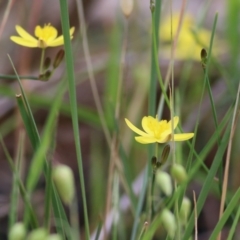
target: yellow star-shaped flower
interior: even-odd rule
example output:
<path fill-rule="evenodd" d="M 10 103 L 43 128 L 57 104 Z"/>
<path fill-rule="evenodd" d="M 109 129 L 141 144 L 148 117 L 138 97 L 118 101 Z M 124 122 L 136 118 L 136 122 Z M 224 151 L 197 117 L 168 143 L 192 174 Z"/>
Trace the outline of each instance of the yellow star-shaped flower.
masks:
<path fill-rule="evenodd" d="M 200 53 L 202 48 L 208 49 L 211 36 L 211 31 L 204 28 L 198 28 L 195 23 L 194 16 L 185 13 L 182 23 L 177 44 L 175 51 L 175 55 L 176 59 L 181 60 L 185 60 L 189 59 L 199 61 L 200 59 Z M 163 48 L 161 54 L 163 55 L 170 56 L 171 40 L 176 37 L 177 30 L 179 23 L 179 13 L 174 13 L 172 17 L 173 18 L 169 17 L 164 19 L 160 27 L 160 40 L 165 43 L 165 47 Z M 216 57 L 224 52 L 218 38 L 215 35 L 215 40 L 213 48 L 213 53 Z"/>
<path fill-rule="evenodd" d="M 52 24 L 47 24 L 42 27 L 40 26 L 36 26 L 35 29 L 35 37 L 31 35 L 18 25 L 16 25 L 16 30 L 19 35 L 20 36 L 11 36 L 10 39 L 14 42 L 20 45 L 27 47 L 34 48 L 36 47 L 44 49 L 48 47 L 55 47 L 63 45 L 64 43 L 63 35 L 57 37 L 58 33 L 56 28 L 50 25 Z M 71 39 L 73 38 L 73 35 L 75 28 L 73 27 L 69 30 Z"/>
<path fill-rule="evenodd" d="M 173 129 L 175 129 L 179 121 L 179 117 L 175 116 L 172 120 L 168 121 L 164 120 L 159 121 L 157 118 L 153 118 L 152 116 L 144 116 L 142 120 L 142 126 L 144 131 L 141 130 L 134 126 L 129 120 L 125 118 L 126 123 L 131 130 L 140 135 L 140 136 L 135 137 L 135 140 L 140 143 L 144 144 L 155 143 L 155 142 L 160 143 L 164 143 L 170 141 L 183 141 L 191 139 L 194 135 L 194 133 L 186 133 L 176 134 L 172 133 L 172 123 L 173 125 Z"/>

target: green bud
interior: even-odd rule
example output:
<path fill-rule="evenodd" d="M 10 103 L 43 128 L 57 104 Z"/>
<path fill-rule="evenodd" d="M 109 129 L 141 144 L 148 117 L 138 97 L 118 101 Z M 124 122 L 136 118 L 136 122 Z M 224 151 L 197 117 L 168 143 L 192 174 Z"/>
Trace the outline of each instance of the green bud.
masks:
<path fill-rule="evenodd" d="M 208 58 L 207 57 L 207 52 L 204 48 L 201 50 L 200 57 L 201 55 L 201 60 L 203 69 L 207 68 L 206 67 L 207 61 Z"/>
<path fill-rule="evenodd" d="M 156 156 L 153 156 L 151 160 L 152 164 L 153 173 L 155 174 L 155 173 L 157 169 L 157 160 Z"/>
<path fill-rule="evenodd" d="M 204 48 L 201 50 L 201 54 L 199 55 L 201 55 L 201 59 L 202 61 L 206 61 L 207 59 L 207 52 Z"/>
<path fill-rule="evenodd" d="M 171 169 L 171 174 L 174 179 L 179 183 L 181 183 L 187 180 L 187 174 L 185 169 L 182 165 L 178 164 L 174 164 Z"/>
<path fill-rule="evenodd" d="M 26 238 L 26 231 L 25 227 L 23 223 L 19 222 L 20 223 L 15 223 L 11 228 L 8 235 L 8 239 L 11 240 L 25 240 Z"/>
<path fill-rule="evenodd" d="M 61 235 L 57 234 L 53 234 L 49 235 L 46 239 L 47 240 L 62 240 L 62 239 Z"/>
<path fill-rule="evenodd" d="M 44 61 L 43 65 L 43 69 L 46 70 L 50 67 L 51 61 L 51 60 L 48 56 Z"/>
<path fill-rule="evenodd" d="M 46 229 L 42 228 L 39 228 L 34 230 L 28 235 L 27 240 L 46 240 L 46 238 L 48 235 L 48 233 Z"/>
<path fill-rule="evenodd" d="M 162 221 L 163 225 L 166 230 L 168 234 L 171 238 L 174 238 L 177 227 L 177 225 L 175 217 L 173 213 L 167 209 L 164 209 L 162 212 Z"/>
<path fill-rule="evenodd" d="M 165 164 L 166 160 L 167 161 L 170 151 L 170 145 L 165 145 L 164 149 L 163 149 L 161 157 L 161 162 L 160 160 L 161 164 L 161 165 Z"/>
<path fill-rule="evenodd" d="M 52 75 L 52 71 L 48 70 L 44 73 L 39 75 L 39 79 L 42 81 L 46 81 L 49 80 L 49 79 L 51 76 Z"/>
<path fill-rule="evenodd" d="M 191 209 L 191 201 L 188 199 L 190 198 L 184 197 L 182 203 L 180 210 L 180 218 L 184 224 L 185 223 L 186 223 L 190 213 Z"/>
<path fill-rule="evenodd" d="M 55 59 L 54 60 L 53 67 L 54 69 L 58 67 L 62 61 L 64 57 L 65 53 L 63 49 L 61 49 L 61 51 L 60 49 L 56 55 Z"/>
<path fill-rule="evenodd" d="M 162 191 L 166 196 L 170 196 L 172 193 L 173 188 L 172 185 L 172 181 L 170 175 L 167 173 L 162 171 L 158 171 L 156 175 L 156 182 Z"/>
<path fill-rule="evenodd" d="M 53 170 L 53 175 L 52 173 L 53 180 L 55 184 L 60 197 L 65 204 L 69 204 L 72 202 L 74 195 L 74 179 L 72 169 L 66 165 L 60 164 L 61 165 L 57 165 Z"/>

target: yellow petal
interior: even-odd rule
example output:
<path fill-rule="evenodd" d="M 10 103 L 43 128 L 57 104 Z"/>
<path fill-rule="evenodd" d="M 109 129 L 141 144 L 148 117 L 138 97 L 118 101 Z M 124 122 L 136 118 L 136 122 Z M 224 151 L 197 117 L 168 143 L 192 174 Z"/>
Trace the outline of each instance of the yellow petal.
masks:
<path fill-rule="evenodd" d="M 125 121 L 129 128 L 136 133 L 142 136 L 146 136 L 145 137 L 149 136 L 149 135 L 136 127 L 127 119 L 125 117 Z"/>
<path fill-rule="evenodd" d="M 138 136 L 140 137 L 135 137 L 135 140 L 140 143 L 144 144 L 155 143 L 156 141 L 157 140 L 153 137 L 148 137 Z"/>
<path fill-rule="evenodd" d="M 64 39 L 62 34 L 61 36 L 60 36 L 54 40 L 48 43 L 48 46 L 53 47 L 60 46 L 64 44 Z M 72 27 L 69 32 L 70 33 L 70 37 L 71 39 L 74 37 L 72 36 L 75 30 L 75 27 Z"/>
<path fill-rule="evenodd" d="M 178 124 L 179 120 L 179 117 L 177 116 L 176 115 L 173 119 L 173 129 L 175 129 Z M 171 130 L 172 128 L 172 121 L 171 119 L 168 123 L 168 124 Z"/>
<path fill-rule="evenodd" d="M 72 37 L 73 34 L 75 30 L 75 27 L 71 27 L 70 30 L 70 36 Z"/>
<path fill-rule="evenodd" d="M 23 46 L 30 47 L 35 48 L 33 47 L 38 47 L 38 43 L 37 41 L 35 42 L 24 39 L 20 37 L 13 36 L 9 38 L 11 39 L 11 40 L 16 43 Z"/>
<path fill-rule="evenodd" d="M 191 139 L 194 135 L 194 133 L 183 133 L 181 134 L 174 134 L 174 139 L 171 140 L 175 141 L 183 141 Z"/>
<path fill-rule="evenodd" d="M 157 121 L 156 119 L 150 116 L 146 117 L 143 117 L 142 122 L 142 126 L 144 130 L 144 131 L 153 136 L 154 134 L 154 133 L 150 127 L 149 129 L 149 125 L 151 125 L 151 122 Z"/>
<path fill-rule="evenodd" d="M 60 46 L 64 44 L 64 40 L 63 36 L 59 36 L 59 37 L 48 43 L 48 46 L 53 47 Z"/>
<path fill-rule="evenodd" d="M 51 26 L 47 26 L 45 30 L 46 31 L 48 36 L 47 37 L 48 41 L 52 41 L 57 38 L 58 33 L 57 29 Z"/>
<path fill-rule="evenodd" d="M 171 134 L 167 134 L 169 135 L 160 136 L 162 137 L 159 139 L 157 139 L 157 142 L 160 143 L 165 143 L 170 141 L 171 139 Z"/>
<path fill-rule="evenodd" d="M 167 124 L 167 129 L 161 133 L 161 138 L 165 139 L 166 137 L 167 139 L 169 135 L 172 134 L 173 131 L 172 130 L 172 120 L 170 120 Z M 179 117 L 175 116 L 173 119 L 173 130 L 174 130 L 178 124 L 179 120 Z"/>
<path fill-rule="evenodd" d="M 38 40 L 35 38 L 27 32 L 21 27 L 19 25 L 15 25 L 17 26 L 15 27 L 17 32 L 22 38 L 32 42 L 36 42 Z"/>
<path fill-rule="evenodd" d="M 35 28 L 35 29 L 34 33 L 37 38 L 39 38 L 42 34 L 43 30 L 41 26 L 37 25 Z"/>

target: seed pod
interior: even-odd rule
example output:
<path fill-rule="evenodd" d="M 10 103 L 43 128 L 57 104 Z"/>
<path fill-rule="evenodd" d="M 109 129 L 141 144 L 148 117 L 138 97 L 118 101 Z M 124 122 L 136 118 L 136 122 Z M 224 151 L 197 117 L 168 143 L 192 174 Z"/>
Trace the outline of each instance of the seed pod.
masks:
<path fill-rule="evenodd" d="M 176 220 L 174 214 L 170 211 L 168 209 L 164 209 L 162 212 L 162 221 L 163 225 L 166 230 L 168 234 L 171 238 L 174 238 L 177 227 Z"/>
<path fill-rule="evenodd" d="M 178 164 L 174 164 L 171 169 L 171 174 L 174 179 L 179 183 L 181 183 L 187 180 L 187 174 L 185 169 L 182 165 Z"/>
<path fill-rule="evenodd" d="M 53 170 L 53 175 L 52 173 L 53 180 L 55 184 L 60 197 L 65 204 L 69 204 L 72 202 L 74 195 L 74 179 L 72 169 L 66 165 L 60 164 L 61 165 L 57 165 Z"/>
<path fill-rule="evenodd" d="M 191 201 L 188 199 L 190 198 L 184 197 L 182 203 L 181 207 L 180 208 L 180 213 L 179 213 L 181 221 L 184 223 L 186 223 L 190 213 L 191 209 Z"/>
<path fill-rule="evenodd" d="M 62 240 L 62 237 L 58 234 L 52 234 L 48 236 L 45 240 Z"/>
<path fill-rule="evenodd" d="M 171 178 L 169 174 L 165 172 L 161 171 L 158 171 L 156 174 L 156 182 L 160 188 L 166 196 L 170 196 L 172 194 L 172 190 L 173 190 Z"/>
<path fill-rule="evenodd" d="M 11 240 L 25 240 L 26 238 L 26 231 L 25 227 L 23 223 L 19 222 L 20 223 L 15 223 L 11 228 L 8 235 L 8 239 Z"/>
<path fill-rule="evenodd" d="M 47 230 L 43 228 L 39 228 L 34 230 L 28 235 L 27 240 L 45 240 L 48 235 Z"/>

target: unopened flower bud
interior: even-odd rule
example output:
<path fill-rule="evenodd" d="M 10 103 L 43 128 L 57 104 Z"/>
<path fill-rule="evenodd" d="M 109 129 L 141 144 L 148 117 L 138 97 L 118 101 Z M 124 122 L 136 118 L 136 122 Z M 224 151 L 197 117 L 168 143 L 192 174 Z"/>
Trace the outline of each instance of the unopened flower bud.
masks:
<path fill-rule="evenodd" d="M 49 79 L 51 76 L 52 75 L 52 71 L 48 70 L 44 73 L 39 75 L 39 79 L 42 81 L 46 81 L 49 80 Z"/>
<path fill-rule="evenodd" d="M 184 197 L 182 203 L 181 207 L 180 208 L 180 219 L 185 223 L 186 223 L 190 213 L 191 209 L 191 201 L 188 199 L 190 198 Z"/>
<path fill-rule="evenodd" d="M 201 54 L 201 59 L 202 61 L 206 61 L 207 57 L 207 53 L 206 49 L 203 48 L 201 51 L 200 56 Z"/>
<path fill-rule="evenodd" d="M 46 70 L 50 67 L 51 61 L 51 60 L 48 56 L 44 61 L 43 65 L 43 69 Z"/>
<path fill-rule="evenodd" d="M 168 234 L 171 238 L 175 238 L 174 237 L 177 227 L 176 220 L 174 214 L 170 211 L 168 209 L 164 209 L 162 212 L 162 221 L 163 225 L 166 230 Z"/>
<path fill-rule="evenodd" d="M 23 223 L 19 222 L 20 223 L 15 223 L 11 228 L 8 235 L 8 239 L 11 240 L 25 240 L 26 238 L 26 231 L 25 227 Z"/>
<path fill-rule="evenodd" d="M 207 52 L 204 48 L 201 50 L 200 57 L 201 55 L 201 60 L 203 69 L 207 68 L 206 67 L 207 61 L 208 58 L 207 57 Z"/>
<path fill-rule="evenodd" d="M 174 164 L 171 169 L 171 174 L 174 179 L 179 183 L 181 183 L 187 180 L 187 174 L 185 169 L 182 165 L 178 164 Z"/>
<path fill-rule="evenodd" d="M 165 164 L 166 160 L 167 161 L 170 151 L 170 145 L 165 145 L 164 149 L 163 149 L 160 162 L 161 162 L 161 165 Z"/>
<path fill-rule="evenodd" d="M 62 237 L 58 234 L 52 234 L 48 236 L 45 240 L 62 240 Z"/>
<path fill-rule="evenodd" d="M 166 196 L 170 196 L 172 193 L 172 183 L 170 175 L 167 173 L 162 171 L 158 171 L 156 175 L 156 182 L 159 186 L 160 188 Z"/>
<path fill-rule="evenodd" d="M 54 60 L 53 67 L 54 69 L 58 67 L 62 61 L 64 57 L 65 53 L 63 49 L 59 50 Z"/>
<path fill-rule="evenodd" d="M 152 164 L 153 173 L 155 174 L 155 173 L 157 169 L 157 160 L 156 156 L 153 156 L 151 160 Z"/>
<path fill-rule="evenodd" d="M 74 195 L 74 179 L 72 169 L 66 165 L 60 164 L 53 169 L 53 179 L 60 197 L 65 204 L 69 204 L 72 202 Z"/>
<path fill-rule="evenodd" d="M 45 240 L 48 235 L 47 230 L 43 228 L 39 228 L 34 230 L 28 235 L 27 240 Z"/>
<path fill-rule="evenodd" d="M 131 13 L 133 9 L 133 0 L 121 0 L 120 3 L 121 8 L 124 15 L 128 18 Z"/>

